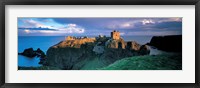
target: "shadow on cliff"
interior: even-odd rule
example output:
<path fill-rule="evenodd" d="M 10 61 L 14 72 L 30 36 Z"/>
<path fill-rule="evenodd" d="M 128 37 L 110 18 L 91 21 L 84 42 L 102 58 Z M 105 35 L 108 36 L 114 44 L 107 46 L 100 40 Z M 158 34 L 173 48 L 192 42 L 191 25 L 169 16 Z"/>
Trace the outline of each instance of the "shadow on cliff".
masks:
<path fill-rule="evenodd" d="M 53 66 L 66 70 L 77 70 L 82 69 L 93 70 L 107 66 L 110 64 L 114 63 L 117 60 L 119 60 L 123 58 L 128 57 L 136 56 L 140 55 L 140 52 L 132 50 L 124 49 L 106 48 L 105 48 L 104 52 L 100 54 L 95 54 L 97 53 L 93 52 L 94 45 L 85 43 L 87 44 L 82 44 L 80 48 L 65 47 L 59 48 L 52 47 L 48 49 L 47 54 L 47 65 L 52 66 Z"/>

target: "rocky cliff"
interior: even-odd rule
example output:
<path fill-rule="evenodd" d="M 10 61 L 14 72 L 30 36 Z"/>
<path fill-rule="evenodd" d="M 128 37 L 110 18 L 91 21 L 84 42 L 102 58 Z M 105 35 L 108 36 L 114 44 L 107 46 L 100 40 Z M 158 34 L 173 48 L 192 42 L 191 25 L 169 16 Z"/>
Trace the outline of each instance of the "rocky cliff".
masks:
<path fill-rule="evenodd" d="M 114 49 L 120 48 L 125 49 L 126 44 L 124 40 L 121 38 L 119 39 L 111 39 L 107 41 L 106 42 L 106 46 L 109 48 L 116 48 Z"/>
<path fill-rule="evenodd" d="M 70 40 L 66 40 L 59 43 L 49 48 L 47 52 L 47 65 L 57 67 L 61 69 L 71 69 L 96 69 L 101 68 L 113 63 L 117 60 L 119 60 L 123 58 L 128 57 L 136 56 L 140 55 L 139 48 L 138 51 L 131 49 L 126 49 L 126 43 L 123 39 L 115 40 L 106 38 L 100 39 L 94 39 L 86 38 L 88 39 Z M 102 51 L 104 52 L 98 53 L 94 51 L 99 49 L 98 48 L 97 46 L 100 46 Z M 145 50 L 144 48 L 143 51 Z"/>
<path fill-rule="evenodd" d="M 67 47 L 76 48 L 80 48 L 81 46 L 82 45 L 86 43 L 91 43 L 95 42 L 96 39 L 92 38 L 82 38 L 82 39 L 68 40 L 62 41 L 56 45 L 52 46 L 55 48 L 63 48 Z"/>
<path fill-rule="evenodd" d="M 156 36 L 152 37 L 151 41 L 150 41 L 149 45 L 153 46 L 159 49 L 160 50 L 171 52 L 181 52 L 182 50 L 182 35 L 175 35 L 173 36 Z"/>

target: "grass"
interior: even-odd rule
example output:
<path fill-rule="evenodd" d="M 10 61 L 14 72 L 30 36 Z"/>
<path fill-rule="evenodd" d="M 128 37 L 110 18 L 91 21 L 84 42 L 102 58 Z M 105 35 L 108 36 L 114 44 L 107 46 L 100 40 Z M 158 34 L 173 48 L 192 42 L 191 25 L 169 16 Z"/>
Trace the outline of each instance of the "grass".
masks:
<path fill-rule="evenodd" d="M 180 54 L 170 53 L 166 53 L 161 55 L 157 55 L 151 56 L 153 55 L 138 56 L 130 57 L 121 59 L 121 60 L 116 61 L 113 63 L 107 66 L 104 62 L 103 64 L 104 61 L 99 58 L 94 58 L 96 59 L 91 60 L 80 69 L 83 70 L 182 70 L 182 55 Z M 43 66 L 39 67 L 18 67 L 18 70 L 63 70 L 58 68 L 49 66 Z"/>
<path fill-rule="evenodd" d="M 182 68 L 182 55 L 180 54 L 161 54 L 163 55 L 149 56 L 151 55 L 142 56 L 138 56 L 126 58 L 119 60 L 108 66 L 100 69 L 98 70 L 181 70 Z"/>
<path fill-rule="evenodd" d="M 105 66 L 105 65 L 101 59 L 100 58 L 96 58 L 94 59 L 89 61 L 80 69 L 83 70 L 98 70 L 96 69 L 101 68 Z"/>

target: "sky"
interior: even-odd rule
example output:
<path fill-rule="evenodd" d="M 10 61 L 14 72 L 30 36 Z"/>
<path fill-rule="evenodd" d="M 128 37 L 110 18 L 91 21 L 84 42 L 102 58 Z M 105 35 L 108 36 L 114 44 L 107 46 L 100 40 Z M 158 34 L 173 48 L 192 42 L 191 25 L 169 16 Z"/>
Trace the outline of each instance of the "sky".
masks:
<path fill-rule="evenodd" d="M 169 18 L 18 18 L 18 36 L 70 36 L 94 36 L 103 35 L 110 36 L 110 31 L 111 33 L 114 29 L 115 30 L 119 31 L 121 36 L 154 36 L 175 35 L 182 35 L 182 18 L 176 17 L 171 17 Z"/>

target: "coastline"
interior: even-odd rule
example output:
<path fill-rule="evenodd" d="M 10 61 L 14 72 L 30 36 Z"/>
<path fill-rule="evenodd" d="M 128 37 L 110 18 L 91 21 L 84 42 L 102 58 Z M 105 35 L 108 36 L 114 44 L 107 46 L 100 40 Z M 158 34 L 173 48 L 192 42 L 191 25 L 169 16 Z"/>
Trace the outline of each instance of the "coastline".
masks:
<path fill-rule="evenodd" d="M 19 66 L 19 69 L 24 70 L 32 70 L 30 69 L 35 70 L 54 70 L 52 69 L 57 70 L 55 69 L 59 70 L 60 70 L 60 69 L 56 67 L 51 69 L 52 68 L 47 66 L 33 67 L 23 67 Z M 152 56 L 165 54 L 167 53 L 165 51 L 161 51 L 157 49 L 156 48 L 149 45 L 146 46 L 148 46 L 150 51 L 149 56 L 151 57 Z M 46 52 L 45 54 L 47 54 Z M 135 57 L 134 55 L 133 57 Z M 94 68 L 94 70 L 95 70 L 95 69 Z"/>

